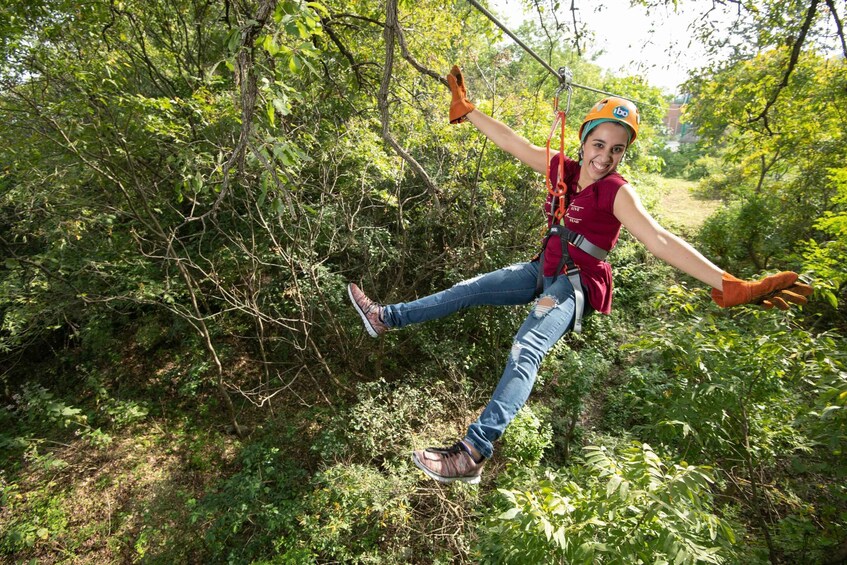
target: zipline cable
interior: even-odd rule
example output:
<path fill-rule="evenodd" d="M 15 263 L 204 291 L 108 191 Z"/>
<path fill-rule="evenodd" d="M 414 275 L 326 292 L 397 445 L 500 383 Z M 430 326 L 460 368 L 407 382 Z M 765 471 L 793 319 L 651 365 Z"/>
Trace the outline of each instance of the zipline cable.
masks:
<path fill-rule="evenodd" d="M 517 43 L 522 48 L 530 55 L 538 61 L 545 69 L 556 77 L 560 83 L 560 88 L 566 88 L 575 87 L 601 94 L 618 97 L 631 101 L 637 105 L 641 106 L 641 103 L 629 97 L 616 94 L 571 82 L 571 75 L 565 68 L 561 68 L 557 71 L 555 70 L 523 42 L 493 15 L 475 0 L 466 0 L 473 6 L 482 13 Z"/>

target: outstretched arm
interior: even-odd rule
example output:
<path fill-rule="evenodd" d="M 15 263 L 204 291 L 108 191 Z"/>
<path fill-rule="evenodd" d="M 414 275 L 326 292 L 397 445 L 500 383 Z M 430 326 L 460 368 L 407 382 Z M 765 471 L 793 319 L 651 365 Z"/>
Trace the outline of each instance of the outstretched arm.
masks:
<path fill-rule="evenodd" d="M 712 287 L 711 297 L 719 306 L 726 307 L 749 303 L 760 304 L 766 308 L 777 307 L 784 310 L 789 308 L 789 303 L 805 304 L 812 291 L 810 286 L 797 282 L 798 274 L 791 272 L 784 272 L 769 276 L 759 281 L 744 281 L 724 272 L 683 240 L 662 228 L 643 207 L 633 188 L 628 184 L 621 187 L 616 196 L 613 211 L 618 220 L 655 256 Z"/>
<path fill-rule="evenodd" d="M 501 149 L 512 155 L 534 170 L 542 174 L 546 174 L 548 166 L 546 148 L 535 145 L 517 133 L 504 123 L 475 109 L 465 116 L 484 135 Z"/>
<path fill-rule="evenodd" d="M 463 76 L 458 66 L 454 65 L 447 77 L 447 81 L 453 98 L 450 109 L 450 122 L 454 124 L 469 121 L 475 125 L 484 135 L 499 147 L 509 153 L 534 170 L 542 174 L 546 174 L 548 165 L 546 149 L 532 144 L 505 124 L 475 109 L 474 105 L 467 100 L 467 94 Z"/>
<path fill-rule="evenodd" d="M 628 183 L 619 190 L 614 203 L 614 214 L 618 219 L 653 255 L 715 289 L 721 290 L 723 271 L 683 240 L 665 229 L 647 212 L 633 188 Z"/>

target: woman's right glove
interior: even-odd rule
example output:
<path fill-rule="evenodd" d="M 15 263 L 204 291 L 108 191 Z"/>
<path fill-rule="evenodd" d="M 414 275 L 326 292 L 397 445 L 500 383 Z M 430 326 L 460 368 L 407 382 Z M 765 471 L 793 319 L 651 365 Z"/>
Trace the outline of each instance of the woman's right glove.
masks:
<path fill-rule="evenodd" d="M 729 307 L 744 304 L 759 304 L 766 309 L 776 307 L 782 310 L 787 310 L 790 302 L 802 306 L 808 302 L 806 297 L 811 295 L 813 291 L 812 287 L 801 282 L 797 283 L 798 277 L 797 273 L 791 272 L 783 272 L 768 276 L 758 281 L 743 281 L 724 271 L 722 278 L 722 290 L 713 289 L 711 293 L 712 298 L 720 307 Z"/>
<path fill-rule="evenodd" d="M 452 94 L 452 100 L 449 112 L 449 120 L 451 124 L 457 124 L 467 120 L 466 115 L 475 109 L 475 106 L 467 100 L 467 94 L 463 76 L 458 66 L 454 65 L 446 78 Z"/>

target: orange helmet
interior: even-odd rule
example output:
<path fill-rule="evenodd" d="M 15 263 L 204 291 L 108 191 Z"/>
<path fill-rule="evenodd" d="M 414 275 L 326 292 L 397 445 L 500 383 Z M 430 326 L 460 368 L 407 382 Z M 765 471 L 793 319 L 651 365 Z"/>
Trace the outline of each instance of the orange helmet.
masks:
<path fill-rule="evenodd" d="M 596 120 L 601 120 L 590 126 L 586 134 L 596 125 L 603 122 L 610 121 L 618 122 L 628 127 L 631 132 L 630 143 L 634 142 L 637 136 L 640 120 L 640 116 L 637 108 L 633 102 L 622 98 L 610 96 L 599 101 L 594 106 L 588 113 L 580 126 L 579 135 L 580 140 L 584 140 L 583 136 L 583 132 L 587 124 Z"/>

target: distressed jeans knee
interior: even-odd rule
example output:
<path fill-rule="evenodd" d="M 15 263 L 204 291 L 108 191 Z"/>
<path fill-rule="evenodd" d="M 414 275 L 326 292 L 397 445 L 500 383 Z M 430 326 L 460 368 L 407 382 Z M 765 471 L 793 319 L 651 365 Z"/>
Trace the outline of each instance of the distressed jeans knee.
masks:
<path fill-rule="evenodd" d="M 533 312 L 534 317 L 538 319 L 542 318 L 558 305 L 558 301 L 555 296 L 546 295 L 539 298 L 536 303 Z"/>

